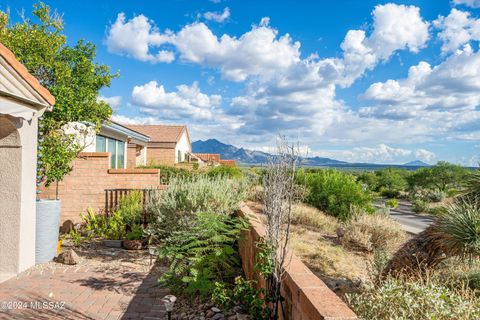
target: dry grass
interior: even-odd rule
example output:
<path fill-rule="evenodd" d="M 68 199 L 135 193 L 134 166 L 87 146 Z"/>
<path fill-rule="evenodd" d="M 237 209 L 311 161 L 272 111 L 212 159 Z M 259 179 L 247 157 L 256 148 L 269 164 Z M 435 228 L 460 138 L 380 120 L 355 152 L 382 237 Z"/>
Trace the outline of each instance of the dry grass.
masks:
<path fill-rule="evenodd" d="M 368 279 L 368 273 L 367 262 L 364 256 L 349 252 L 339 245 L 324 237 L 318 232 L 299 226 L 292 227 L 292 236 L 290 246 L 295 253 L 311 269 L 318 274 L 332 278 L 342 278 L 353 279 L 357 278 L 364 279 Z"/>
<path fill-rule="evenodd" d="M 406 234 L 402 229 L 400 224 L 387 216 L 381 215 L 380 214 L 372 215 L 363 214 L 354 216 L 352 220 L 345 226 L 345 234 L 342 238 L 342 243 L 345 247 L 353 250 L 372 251 L 378 249 L 386 250 L 391 252 L 397 249 L 406 239 Z"/>
<path fill-rule="evenodd" d="M 303 204 L 298 204 L 294 206 L 293 211 L 292 223 L 296 225 L 301 225 L 307 227 L 312 228 L 317 231 L 330 234 L 334 234 L 339 224 L 337 219 L 331 216 L 327 215 L 321 211 L 314 207 Z"/>

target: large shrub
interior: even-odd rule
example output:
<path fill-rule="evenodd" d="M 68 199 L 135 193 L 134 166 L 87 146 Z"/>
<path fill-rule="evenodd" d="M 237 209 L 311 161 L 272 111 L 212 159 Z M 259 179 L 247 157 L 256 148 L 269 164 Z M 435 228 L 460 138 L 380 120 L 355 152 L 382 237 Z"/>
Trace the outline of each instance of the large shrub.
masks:
<path fill-rule="evenodd" d="M 243 177 L 243 173 L 241 169 L 235 166 L 226 166 L 220 165 L 222 166 L 217 166 L 210 169 L 206 174 L 210 177 L 223 177 L 230 178 L 239 179 Z"/>
<path fill-rule="evenodd" d="M 169 184 L 171 179 L 176 178 L 189 178 L 197 174 L 197 172 L 193 171 L 189 171 L 185 169 L 181 168 L 171 167 L 173 166 L 155 165 L 149 165 L 145 166 L 141 166 L 141 168 L 161 169 L 160 170 L 160 184 L 167 185 Z"/>
<path fill-rule="evenodd" d="M 387 216 L 379 214 L 368 215 L 366 214 L 356 214 L 348 223 L 345 227 L 345 233 L 342 239 L 342 243 L 345 247 L 358 250 L 358 249 L 368 251 L 381 250 L 392 251 L 405 241 L 406 235 L 402 229 L 400 224 Z"/>
<path fill-rule="evenodd" d="M 306 202 L 344 221 L 349 219 L 353 208 L 361 208 L 371 212 L 371 198 L 369 194 L 355 178 L 353 175 L 332 169 L 321 170 L 315 173 L 308 173 L 298 172 L 297 181 L 301 184 L 305 185 L 307 189 Z"/>
<path fill-rule="evenodd" d="M 392 319 L 405 320 L 415 319 L 416 320 L 427 320 L 434 319 L 438 320 L 457 319 L 479 319 L 480 315 L 480 307 L 478 302 L 474 297 L 463 291 L 450 289 L 434 281 L 407 281 L 389 278 L 366 290 L 360 293 L 348 295 L 347 299 L 351 307 L 361 319 L 372 320 L 388 320 Z"/>
<path fill-rule="evenodd" d="M 214 212 L 221 215 L 227 215 L 237 210 L 239 203 L 246 198 L 246 183 L 242 180 L 231 180 L 224 178 L 211 178 L 203 176 L 194 176 L 189 178 L 176 177 L 171 180 L 167 189 L 154 194 L 147 203 L 146 207 L 147 213 L 152 219 L 150 229 L 151 235 L 161 238 L 167 236 L 172 232 L 188 226 L 193 220 L 194 213 L 205 212 Z"/>

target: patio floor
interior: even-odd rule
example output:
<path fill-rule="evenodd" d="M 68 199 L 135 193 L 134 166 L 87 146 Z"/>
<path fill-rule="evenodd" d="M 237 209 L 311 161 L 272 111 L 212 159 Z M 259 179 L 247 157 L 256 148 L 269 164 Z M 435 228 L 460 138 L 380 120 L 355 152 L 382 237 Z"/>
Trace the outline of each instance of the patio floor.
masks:
<path fill-rule="evenodd" d="M 33 319 L 37 320 L 50 319 L 106 319 L 110 320 L 125 319 L 166 319 L 164 308 L 160 301 L 169 291 L 155 286 L 158 277 L 165 268 L 159 266 L 151 267 L 148 252 L 106 248 L 98 244 L 92 244 L 88 247 L 75 249 L 81 260 L 77 265 L 68 266 L 52 262 L 35 266 L 16 277 L 0 284 L 0 319 Z"/>

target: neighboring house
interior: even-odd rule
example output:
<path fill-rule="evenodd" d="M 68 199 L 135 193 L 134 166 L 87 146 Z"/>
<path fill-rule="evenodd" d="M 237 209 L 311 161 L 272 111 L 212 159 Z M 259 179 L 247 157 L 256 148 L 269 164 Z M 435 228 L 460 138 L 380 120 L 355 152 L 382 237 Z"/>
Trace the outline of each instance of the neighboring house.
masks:
<path fill-rule="evenodd" d="M 38 118 L 47 110 L 52 108 L 55 98 L 43 87 L 39 83 L 15 57 L 11 51 L 0 43 L 0 282 L 5 280 L 21 272 L 35 264 L 36 203 L 36 177 L 38 126 Z"/>
<path fill-rule="evenodd" d="M 181 125 L 125 125 L 130 129 L 148 136 L 150 139 L 147 145 L 147 164 L 158 165 L 166 165 L 173 166 L 176 164 L 183 162 L 190 162 L 191 147 L 191 143 L 187 126 Z"/>
<path fill-rule="evenodd" d="M 220 154 L 202 153 L 194 153 L 193 156 L 198 158 L 209 165 L 217 166 L 215 165 L 232 166 L 236 166 L 236 161 L 234 160 L 225 160 L 221 159 L 221 155 Z"/>
<path fill-rule="evenodd" d="M 112 121 L 102 124 L 99 133 L 95 133 L 94 128 L 85 124 L 76 122 L 68 124 L 64 129 L 66 133 L 77 134 L 77 141 L 82 147 L 82 152 L 106 152 L 110 153 L 109 164 L 109 169 L 115 169 L 134 168 L 138 166 L 146 165 L 147 155 L 147 144 L 150 139 L 145 135 Z"/>

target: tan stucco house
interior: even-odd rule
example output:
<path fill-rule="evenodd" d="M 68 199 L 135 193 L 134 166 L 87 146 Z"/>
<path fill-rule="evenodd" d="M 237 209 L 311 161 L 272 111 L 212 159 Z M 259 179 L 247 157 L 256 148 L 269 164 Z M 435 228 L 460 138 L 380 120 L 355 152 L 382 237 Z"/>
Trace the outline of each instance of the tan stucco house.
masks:
<path fill-rule="evenodd" d="M 189 162 L 192 148 L 188 129 L 185 125 L 125 125 L 130 129 L 140 133 L 149 137 L 146 154 L 146 160 L 147 164 L 160 165 L 166 165 L 173 166 L 176 164 L 183 162 Z M 136 146 L 129 144 L 128 147 L 128 153 L 134 154 Z"/>
<path fill-rule="evenodd" d="M 37 139 L 38 131 L 38 119 L 43 113 L 54 105 L 55 99 L 27 70 L 15 57 L 11 51 L 0 43 L 0 283 L 35 264 L 36 188 Z"/>

